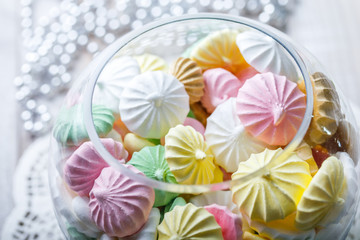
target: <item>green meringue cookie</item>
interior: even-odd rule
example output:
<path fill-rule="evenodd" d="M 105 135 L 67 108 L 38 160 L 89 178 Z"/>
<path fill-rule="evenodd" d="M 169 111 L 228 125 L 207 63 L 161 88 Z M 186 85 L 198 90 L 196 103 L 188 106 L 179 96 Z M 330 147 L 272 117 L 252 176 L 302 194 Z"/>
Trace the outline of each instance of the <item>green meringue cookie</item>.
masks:
<path fill-rule="evenodd" d="M 79 146 L 83 142 L 89 139 L 88 135 L 83 118 L 84 118 L 81 104 L 77 104 L 69 108 L 64 108 L 61 110 L 53 130 L 53 135 L 56 140 L 61 143 L 70 146 Z M 113 115 L 111 110 L 102 105 L 93 105 L 92 109 L 94 126 L 99 137 L 103 137 L 111 131 L 115 119 Z"/>
<path fill-rule="evenodd" d="M 174 176 L 171 172 L 169 167 L 165 159 L 165 148 L 160 145 L 157 146 L 145 147 L 138 152 L 135 152 L 132 157 L 128 164 L 132 165 L 142 172 L 148 177 L 152 179 L 164 182 L 178 184 Z M 156 189 L 155 190 L 155 201 L 153 206 L 156 207 L 163 206 L 167 204 L 172 200 L 180 194 L 176 193 L 168 192 Z"/>
<path fill-rule="evenodd" d="M 76 228 L 74 227 L 69 226 L 67 229 L 67 231 L 70 237 L 70 239 L 75 240 L 94 240 L 97 238 L 93 238 L 89 237 L 82 233 L 78 232 Z"/>

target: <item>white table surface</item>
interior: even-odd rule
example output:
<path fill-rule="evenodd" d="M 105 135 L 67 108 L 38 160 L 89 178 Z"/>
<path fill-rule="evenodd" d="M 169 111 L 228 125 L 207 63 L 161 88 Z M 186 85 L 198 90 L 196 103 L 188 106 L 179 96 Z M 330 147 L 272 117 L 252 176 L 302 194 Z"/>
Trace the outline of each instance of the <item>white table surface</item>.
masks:
<path fill-rule="evenodd" d="M 360 0 L 300 0 L 297 8 L 288 25 L 288 34 L 304 46 L 317 57 L 340 84 L 341 88 L 347 97 L 360 107 L 359 89 L 360 82 Z M 19 64 L 18 53 L 20 41 L 17 36 L 19 7 L 18 0 L 0 0 L 0 77 L 0 108 L 2 112 L 0 128 L 1 135 L 0 140 L 0 187 L 1 191 L 0 198 L 0 230 L 6 217 L 13 207 L 11 199 L 11 189 L 12 177 L 16 164 L 24 148 L 29 141 L 22 130 L 17 109 L 17 105 L 14 99 L 15 90 L 13 84 L 13 79 L 17 73 Z"/>

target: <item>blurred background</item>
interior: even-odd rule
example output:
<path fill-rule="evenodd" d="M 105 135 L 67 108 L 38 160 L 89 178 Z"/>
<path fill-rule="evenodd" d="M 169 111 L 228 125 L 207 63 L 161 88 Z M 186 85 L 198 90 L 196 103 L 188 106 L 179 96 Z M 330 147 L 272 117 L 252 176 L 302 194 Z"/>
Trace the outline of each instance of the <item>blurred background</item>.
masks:
<path fill-rule="evenodd" d="M 119 36 L 156 18 L 201 11 L 221 12 L 250 17 L 272 25 L 285 32 L 316 56 L 338 84 L 354 109 L 355 117 L 360 120 L 359 106 L 360 72 L 360 0 L 354 0 L 206 0 L 142 0 L 92 1 L 68 0 L 64 1 L 48 0 L 0 0 L 0 68 L 1 72 L 0 89 L 1 128 L 0 149 L 0 232 L 3 239 L 61 239 L 51 208 L 49 194 L 47 189 L 46 164 L 37 166 L 36 159 L 46 158 L 45 149 L 49 148 L 46 138 L 60 100 L 83 66 L 100 50 Z M 51 46 L 46 46 L 46 38 L 54 38 Z M 45 203 L 39 210 L 39 203 Z M 352 231 L 351 239 L 356 239 Z M 161 14 L 155 12 L 160 10 Z"/>

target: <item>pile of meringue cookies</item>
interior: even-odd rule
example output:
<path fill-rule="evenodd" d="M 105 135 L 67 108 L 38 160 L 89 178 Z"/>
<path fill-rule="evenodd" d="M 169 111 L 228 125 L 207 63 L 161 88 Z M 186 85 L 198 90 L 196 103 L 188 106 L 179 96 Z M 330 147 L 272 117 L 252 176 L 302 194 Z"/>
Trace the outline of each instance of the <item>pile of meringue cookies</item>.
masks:
<path fill-rule="evenodd" d="M 294 152 L 286 153 L 285 148 L 295 136 L 303 120 L 306 108 L 306 96 L 305 85 L 291 59 L 279 43 L 262 33 L 251 30 L 224 29 L 210 34 L 193 45 L 172 63 L 150 53 L 137 56 L 115 56 L 105 67 L 99 77 L 94 91 L 93 104 L 93 123 L 104 147 L 125 167 L 137 174 L 165 183 L 195 185 L 220 183 L 224 181 L 239 179 L 258 170 L 262 172 L 249 180 L 234 182 L 229 189 L 198 194 L 183 194 L 155 189 L 135 181 L 109 166 L 96 150 L 89 138 L 84 123 L 81 103 L 71 103 L 62 110 L 54 127 L 53 136 L 62 145 L 63 157 L 57 166 L 63 177 L 65 192 L 70 195 L 70 206 L 61 211 L 67 220 L 67 232 L 72 239 L 224 239 L 317 239 L 334 238 L 335 230 L 341 228 L 344 220 L 357 198 L 357 175 L 352 157 L 348 154 L 351 143 L 348 136 L 350 124 L 343 119 L 338 96 L 333 84 L 324 74 L 318 72 L 311 75 L 314 103 L 312 120 L 303 141 Z M 278 158 L 283 152 L 287 157 Z"/>

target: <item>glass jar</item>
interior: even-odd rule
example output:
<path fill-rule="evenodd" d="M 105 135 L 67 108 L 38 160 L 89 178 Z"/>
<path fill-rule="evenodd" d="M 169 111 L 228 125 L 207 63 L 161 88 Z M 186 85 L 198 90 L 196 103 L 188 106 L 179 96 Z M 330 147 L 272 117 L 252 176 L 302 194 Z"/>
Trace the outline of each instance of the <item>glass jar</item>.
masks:
<path fill-rule="evenodd" d="M 82 73 L 68 93 L 53 130 L 52 159 L 50 166 L 50 180 L 56 215 L 66 239 L 286 239 L 345 239 L 354 217 L 358 199 L 358 167 L 357 130 L 353 116 L 346 100 L 324 70 L 312 56 L 282 33 L 270 27 L 248 19 L 220 14 L 196 14 L 160 20 L 126 34 L 99 54 Z"/>

